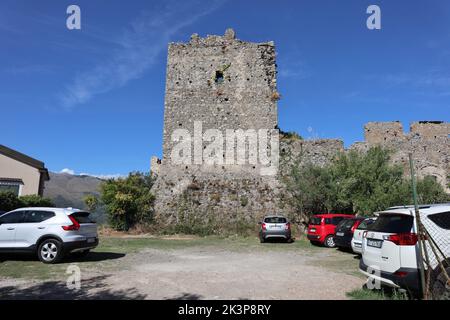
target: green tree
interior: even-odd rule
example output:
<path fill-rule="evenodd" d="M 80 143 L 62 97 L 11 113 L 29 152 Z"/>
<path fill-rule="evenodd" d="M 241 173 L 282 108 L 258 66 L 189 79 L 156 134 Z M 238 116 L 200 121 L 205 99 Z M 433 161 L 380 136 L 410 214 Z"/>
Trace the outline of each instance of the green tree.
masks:
<path fill-rule="evenodd" d="M 331 212 L 350 212 L 371 215 L 377 211 L 383 210 L 391 206 L 412 204 L 411 182 L 404 177 L 404 172 L 402 166 L 390 164 L 390 151 L 378 147 L 374 147 L 365 152 L 352 151 L 340 154 L 326 167 L 320 167 L 306 164 L 301 167 L 299 162 L 293 167 L 287 185 L 293 197 L 293 202 L 300 213 L 309 215 L 314 213 Z M 449 196 L 440 185 L 431 177 L 427 177 L 418 181 L 417 186 L 420 204 L 450 201 Z"/>
<path fill-rule="evenodd" d="M 84 202 L 89 211 L 94 212 L 97 208 L 99 204 L 99 199 L 93 195 L 88 195 L 83 198 Z"/>
<path fill-rule="evenodd" d="M 101 184 L 101 199 L 106 208 L 107 213 L 110 226 L 117 230 L 127 230 L 131 227 L 137 224 L 146 224 L 151 222 L 153 215 L 153 209 L 154 197 L 150 190 L 154 182 L 154 177 L 149 174 L 134 172 L 129 174 L 127 178 L 109 179 Z"/>
<path fill-rule="evenodd" d="M 427 176 L 422 179 L 417 181 L 417 185 L 418 201 L 422 204 L 444 203 L 450 201 L 450 195 L 446 193 L 441 185 L 436 181 L 434 177 L 430 176 Z"/>

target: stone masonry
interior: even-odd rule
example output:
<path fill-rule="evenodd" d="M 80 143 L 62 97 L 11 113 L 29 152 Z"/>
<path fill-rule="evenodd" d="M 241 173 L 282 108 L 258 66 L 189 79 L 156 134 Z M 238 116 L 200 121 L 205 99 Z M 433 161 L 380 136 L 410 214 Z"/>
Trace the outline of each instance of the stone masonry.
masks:
<path fill-rule="evenodd" d="M 301 156 L 303 162 L 324 166 L 340 152 L 345 152 L 343 141 L 335 139 L 302 140 L 281 135 L 279 147 L 280 165 L 276 175 L 266 176 L 260 174 L 260 164 L 228 165 L 220 162 L 212 164 L 195 163 L 196 152 L 205 150 L 209 142 L 189 143 L 190 162 L 176 163 L 172 159 L 177 141 L 173 140 L 173 133 L 181 130 L 195 136 L 196 131 L 202 137 L 208 130 L 213 129 L 224 132 L 228 129 L 278 129 L 277 102 L 280 96 L 277 90 L 274 42 L 256 43 L 237 40 L 233 29 L 228 29 L 223 36 L 207 36 L 203 38 L 193 34 L 188 43 L 169 43 L 167 68 L 162 159 L 152 157 L 150 170 L 158 176 L 153 189 L 156 198 L 155 207 L 155 219 L 162 224 L 207 224 L 215 226 L 218 230 L 234 226 L 254 226 L 257 220 L 269 213 L 292 213 L 292 209 L 287 207 L 285 202 L 280 200 L 286 193 L 281 177 L 289 173 L 290 166 Z M 350 148 L 364 151 L 372 146 L 379 145 L 394 150 L 392 162 L 403 164 L 407 174 L 408 153 L 413 152 L 419 177 L 431 175 L 448 190 L 450 157 L 449 142 L 450 124 L 441 122 L 414 122 L 409 133 L 404 133 L 402 125 L 398 122 L 370 122 L 365 127 L 365 141 L 353 144 Z M 226 140 L 220 142 L 226 150 Z M 225 154 L 218 154 L 219 159 L 225 158 Z"/>

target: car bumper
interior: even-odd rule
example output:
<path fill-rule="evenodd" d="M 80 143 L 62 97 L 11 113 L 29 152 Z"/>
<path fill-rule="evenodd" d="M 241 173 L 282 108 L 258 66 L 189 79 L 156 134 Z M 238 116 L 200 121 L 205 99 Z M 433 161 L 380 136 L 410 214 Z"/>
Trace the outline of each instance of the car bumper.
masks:
<path fill-rule="evenodd" d="M 82 251 L 90 249 L 92 249 L 98 246 L 99 241 L 97 237 L 92 241 L 89 241 L 89 239 L 79 241 L 65 242 L 63 244 L 63 250 L 66 252 L 73 252 Z"/>
<path fill-rule="evenodd" d="M 412 293 L 418 293 L 420 290 L 419 277 L 419 273 L 418 269 L 410 268 L 399 268 L 396 272 L 392 273 L 383 271 L 380 271 L 373 273 L 368 272 L 368 266 L 364 264 L 363 259 L 361 259 L 359 266 L 360 272 L 369 277 L 374 279 L 384 285 L 395 288 L 399 288 L 404 289 Z M 403 273 L 407 273 L 401 276 L 400 277 L 399 273 Z"/>
<path fill-rule="evenodd" d="M 270 230 L 268 230 L 260 232 L 260 236 L 265 239 L 272 238 L 279 238 L 290 239 L 291 237 L 291 231 L 289 230 L 278 230 L 274 231 Z"/>
<path fill-rule="evenodd" d="M 311 241 L 319 242 L 323 242 L 323 239 L 321 239 L 321 235 L 311 234 L 307 234 L 307 239 Z"/>
<path fill-rule="evenodd" d="M 352 240 L 351 245 L 353 252 L 357 253 L 358 254 L 362 254 L 362 244 L 361 242 L 353 241 Z"/>
<path fill-rule="evenodd" d="M 351 248 L 351 243 L 352 237 L 348 236 L 334 236 L 334 241 L 336 245 L 336 246 L 341 247 L 347 248 Z"/>

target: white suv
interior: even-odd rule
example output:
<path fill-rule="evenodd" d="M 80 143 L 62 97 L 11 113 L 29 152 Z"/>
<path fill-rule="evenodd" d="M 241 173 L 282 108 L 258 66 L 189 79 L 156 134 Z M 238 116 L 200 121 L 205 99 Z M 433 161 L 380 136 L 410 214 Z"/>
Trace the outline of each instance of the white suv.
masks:
<path fill-rule="evenodd" d="M 89 218 L 89 213 L 81 210 L 69 208 L 22 208 L 5 213 L 0 216 L 0 252 L 35 252 L 43 263 L 57 263 L 68 253 L 73 253 L 81 256 L 87 254 L 91 248 L 95 248 L 98 244 L 98 240 L 97 227 L 96 223 Z"/>
<path fill-rule="evenodd" d="M 379 213 L 378 218 L 364 233 L 362 245 L 362 256 L 359 267 L 361 272 L 372 279 L 378 280 L 381 284 L 396 288 L 406 289 L 411 295 L 416 296 L 421 292 L 420 275 L 418 268 L 418 258 L 419 251 L 416 220 L 413 206 L 406 207 L 395 207 Z M 441 259 L 448 273 L 450 267 L 450 204 L 421 206 L 419 210 L 422 223 L 441 251 L 445 258 Z M 441 270 L 431 248 L 427 245 L 427 250 L 431 263 L 433 279 L 431 286 L 434 295 L 445 289 L 445 281 L 443 284 L 443 275 L 439 275 Z"/>

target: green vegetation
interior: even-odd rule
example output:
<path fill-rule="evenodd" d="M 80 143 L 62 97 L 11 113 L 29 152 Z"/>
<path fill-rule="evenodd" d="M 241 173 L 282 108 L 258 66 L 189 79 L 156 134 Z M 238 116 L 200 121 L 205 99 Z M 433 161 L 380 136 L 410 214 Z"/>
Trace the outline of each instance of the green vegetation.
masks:
<path fill-rule="evenodd" d="M 402 293 L 397 290 L 389 290 L 385 289 L 377 290 L 371 290 L 365 288 L 361 289 L 357 289 L 345 294 L 350 298 L 356 300 L 407 300 L 408 298 L 407 293 Z"/>
<path fill-rule="evenodd" d="M 376 211 L 382 210 L 395 205 L 403 205 L 412 203 L 412 199 L 409 180 L 404 178 L 402 166 L 396 165 L 391 165 L 389 161 L 390 151 L 378 147 L 374 147 L 363 153 L 352 151 L 338 155 L 328 166 L 323 167 L 315 166 L 310 164 L 300 165 L 300 160 L 292 167 L 291 176 L 286 180 L 287 186 L 293 196 L 293 204 L 300 213 L 307 214 L 327 212 L 360 213 L 366 215 L 371 215 Z M 417 185 L 420 202 L 425 203 L 445 202 L 450 199 L 441 186 L 431 176 L 419 181 Z"/>
<path fill-rule="evenodd" d="M 150 223 L 153 217 L 153 211 L 154 197 L 150 191 L 155 179 L 151 174 L 147 174 L 138 172 L 134 172 L 129 174 L 126 178 L 111 179 L 107 180 L 101 184 L 101 203 L 105 206 L 108 218 L 109 225 L 116 230 L 127 230 L 131 227 L 138 225 L 144 226 Z M 86 197 L 86 202 L 87 206 L 97 206 L 98 202 L 91 197 Z"/>
<path fill-rule="evenodd" d="M 10 211 L 18 208 L 25 207 L 54 207 L 54 205 L 50 199 L 46 198 L 36 195 L 30 195 L 18 197 L 12 192 L 0 192 L 0 210 L 5 211 Z"/>

